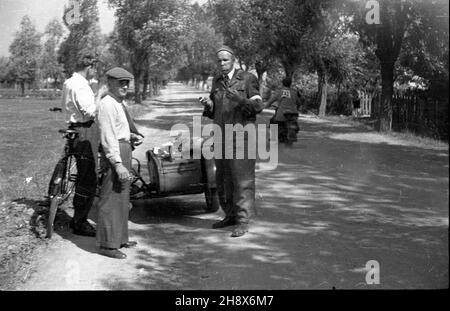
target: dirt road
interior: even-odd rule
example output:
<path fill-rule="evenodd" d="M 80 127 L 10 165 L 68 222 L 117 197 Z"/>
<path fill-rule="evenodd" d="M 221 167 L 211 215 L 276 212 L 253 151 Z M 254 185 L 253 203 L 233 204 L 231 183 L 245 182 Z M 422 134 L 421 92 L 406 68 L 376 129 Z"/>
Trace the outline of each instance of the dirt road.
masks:
<path fill-rule="evenodd" d="M 39 250 L 34 265 L 34 272 L 26 283 L 18 289 L 27 290 L 75 290 L 120 289 L 169 290 L 190 289 L 326 289 L 413 288 L 448 288 L 448 203 L 449 169 L 448 147 L 430 146 L 381 135 L 361 127 L 302 116 L 299 140 L 291 149 L 280 146 L 278 167 L 274 170 L 258 169 L 256 182 L 258 215 L 254 217 L 249 233 L 241 238 L 231 238 L 229 229 L 211 230 L 212 223 L 222 217 L 222 212 L 207 214 L 203 212 L 204 200 L 202 195 L 198 195 L 136 202 L 131 211 L 129 225 L 131 239 L 138 241 L 138 248 L 126 250 L 128 258 L 124 260 L 111 259 L 96 254 L 95 239 L 77 236 L 61 229 L 45 248 Z M 145 151 L 169 140 L 168 133 L 174 123 L 192 123 L 192 115 L 201 115 L 201 107 L 195 100 L 206 93 L 178 84 L 170 84 L 161 96 L 149 102 L 149 113 L 138 119 L 137 124 L 146 137 L 145 143 L 136 150 L 134 155 L 145 162 Z M 379 284 L 370 285 L 366 283 L 366 263 L 374 259 L 379 265 Z M 264 111 L 259 118 L 258 122 L 268 122 L 269 113 Z"/>

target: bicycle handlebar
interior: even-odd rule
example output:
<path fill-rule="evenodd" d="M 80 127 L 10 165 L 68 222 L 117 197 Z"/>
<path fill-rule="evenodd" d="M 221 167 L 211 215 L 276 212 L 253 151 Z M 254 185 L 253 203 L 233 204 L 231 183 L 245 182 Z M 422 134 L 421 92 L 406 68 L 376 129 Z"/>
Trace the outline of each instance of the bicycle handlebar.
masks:
<path fill-rule="evenodd" d="M 76 130 L 68 129 L 61 129 L 57 131 L 62 134 L 63 134 L 63 138 L 71 140 L 75 139 L 78 135 L 80 133 Z"/>
<path fill-rule="evenodd" d="M 73 134 L 78 133 L 78 131 L 69 129 L 62 129 L 58 130 L 59 133 L 64 134 Z"/>

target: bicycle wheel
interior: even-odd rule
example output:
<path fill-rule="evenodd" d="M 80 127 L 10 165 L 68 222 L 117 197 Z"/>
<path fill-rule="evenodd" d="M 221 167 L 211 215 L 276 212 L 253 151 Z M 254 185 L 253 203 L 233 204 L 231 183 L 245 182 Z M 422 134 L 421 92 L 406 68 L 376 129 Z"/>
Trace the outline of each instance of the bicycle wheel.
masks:
<path fill-rule="evenodd" d="M 50 200 L 50 202 L 47 220 L 47 238 L 51 238 L 53 233 L 54 225 L 54 221 L 58 207 L 70 197 L 75 188 L 75 184 L 77 175 L 76 166 L 76 158 L 72 155 L 68 155 L 59 160 L 53 172 L 49 185 L 48 195 Z"/>
<path fill-rule="evenodd" d="M 76 159 L 74 155 L 70 155 L 66 157 L 66 160 L 64 174 L 64 178 L 62 179 L 61 188 L 61 203 L 66 201 L 74 191 L 77 178 L 77 172 Z"/>
<path fill-rule="evenodd" d="M 53 197 L 50 200 L 50 204 L 48 213 L 47 224 L 47 231 L 46 238 L 51 239 L 54 230 L 53 225 L 54 227 L 54 221 L 58 207 L 60 203 L 60 196 L 58 195 Z"/>

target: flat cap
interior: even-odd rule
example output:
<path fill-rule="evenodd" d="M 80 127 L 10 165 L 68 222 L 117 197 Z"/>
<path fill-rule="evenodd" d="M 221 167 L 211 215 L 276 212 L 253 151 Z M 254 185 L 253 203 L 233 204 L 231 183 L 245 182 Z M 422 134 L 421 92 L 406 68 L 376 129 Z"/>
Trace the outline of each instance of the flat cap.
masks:
<path fill-rule="evenodd" d="M 119 80 L 133 80 L 134 78 L 134 77 L 131 73 L 124 69 L 120 67 L 116 67 L 111 69 L 106 72 L 106 76 L 112 78 Z"/>
<path fill-rule="evenodd" d="M 224 45 L 220 47 L 216 50 L 216 54 L 217 54 L 222 51 L 226 51 L 233 55 L 235 54 L 233 50 L 234 49 L 232 49 L 228 46 Z"/>

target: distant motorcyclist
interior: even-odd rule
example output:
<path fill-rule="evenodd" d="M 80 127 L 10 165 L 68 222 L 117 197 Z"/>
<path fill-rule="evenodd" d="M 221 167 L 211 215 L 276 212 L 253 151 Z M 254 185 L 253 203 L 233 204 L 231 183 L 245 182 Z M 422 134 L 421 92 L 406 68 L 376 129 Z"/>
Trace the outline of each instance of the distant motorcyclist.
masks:
<path fill-rule="evenodd" d="M 275 114 L 270 121 L 271 124 L 278 124 L 278 134 L 279 142 L 290 144 L 297 140 L 297 134 L 299 130 L 298 122 L 299 110 L 301 104 L 299 92 L 291 87 L 292 79 L 287 77 L 282 80 L 283 87 L 275 92 L 265 104 L 266 108 L 273 106 L 275 107 Z"/>

